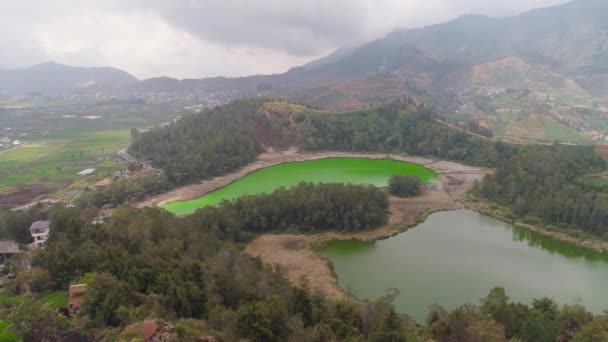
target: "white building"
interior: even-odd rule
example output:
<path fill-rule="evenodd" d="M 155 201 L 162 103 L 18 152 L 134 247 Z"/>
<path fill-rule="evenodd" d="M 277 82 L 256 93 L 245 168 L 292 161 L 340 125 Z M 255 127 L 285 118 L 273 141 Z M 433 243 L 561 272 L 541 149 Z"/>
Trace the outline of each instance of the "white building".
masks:
<path fill-rule="evenodd" d="M 34 243 L 33 244 L 35 248 L 43 246 L 46 244 L 48 238 L 50 225 L 50 221 L 36 221 L 31 225 L 30 230 L 31 234 L 34 239 Z"/>

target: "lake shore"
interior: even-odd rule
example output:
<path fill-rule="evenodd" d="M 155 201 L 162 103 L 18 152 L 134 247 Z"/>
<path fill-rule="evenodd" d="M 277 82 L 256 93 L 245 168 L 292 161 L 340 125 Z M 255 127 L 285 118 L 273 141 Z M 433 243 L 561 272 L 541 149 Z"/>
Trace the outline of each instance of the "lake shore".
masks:
<path fill-rule="evenodd" d="M 287 276 L 294 285 L 308 288 L 315 293 L 339 299 L 353 298 L 345 290 L 340 287 L 330 261 L 322 257 L 318 252 L 327 242 L 338 240 L 353 240 L 373 241 L 389 238 L 405 231 L 421 223 L 430 215 L 437 212 L 454 210 L 464 208 L 463 201 L 467 192 L 471 189 L 476 180 L 481 180 L 489 170 L 458 165 L 457 163 L 432 161 L 423 166 L 431 168 L 438 165 L 449 165 L 449 170 L 444 167 L 437 171 L 441 181 L 441 186 L 437 187 L 428 186 L 422 195 L 414 198 L 404 198 L 390 197 L 390 216 L 387 224 L 375 230 L 352 233 L 329 232 L 309 235 L 297 234 L 268 234 L 260 236 L 246 246 L 245 253 L 260 258 L 266 263 L 280 267 L 285 271 Z"/>
<path fill-rule="evenodd" d="M 577 237 L 565 232 L 552 230 L 539 226 L 519 221 L 515 221 L 507 217 L 502 211 L 492 208 L 490 203 L 483 201 L 474 201 L 469 198 L 462 202 L 466 208 L 487 216 L 493 217 L 504 222 L 510 223 L 515 226 L 535 232 L 544 236 L 570 244 L 577 247 L 604 254 L 608 254 L 608 241 L 606 241 L 591 237 Z"/>
<path fill-rule="evenodd" d="M 135 204 L 135 207 L 140 208 L 156 205 L 162 205 L 169 202 L 193 200 L 226 186 L 256 171 L 273 166 L 286 163 L 318 160 L 330 158 L 348 158 L 389 159 L 422 165 L 438 173 L 442 179 L 448 179 L 442 184 L 448 190 L 455 190 L 460 187 L 453 185 L 461 181 L 467 183 L 484 176 L 489 170 L 468 166 L 452 162 L 412 156 L 405 156 L 390 154 L 366 153 L 330 152 L 308 153 L 299 152 L 295 147 L 281 152 L 267 152 L 262 154 L 254 161 L 234 172 L 197 183 L 177 188 L 159 195 L 155 195 Z"/>

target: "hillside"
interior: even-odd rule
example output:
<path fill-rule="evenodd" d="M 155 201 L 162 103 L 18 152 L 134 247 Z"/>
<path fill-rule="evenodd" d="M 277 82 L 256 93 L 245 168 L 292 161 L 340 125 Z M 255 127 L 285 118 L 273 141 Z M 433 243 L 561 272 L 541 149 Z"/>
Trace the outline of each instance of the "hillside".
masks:
<path fill-rule="evenodd" d="M 30 93 L 41 93 L 45 95 L 56 95 L 76 91 L 84 88 L 96 86 L 103 87 L 121 86 L 137 82 L 136 78 L 128 73 L 118 69 L 107 67 L 84 68 L 69 66 L 51 62 L 20 69 L 0 70 L 0 95 L 9 96 L 18 96 Z"/>
<path fill-rule="evenodd" d="M 165 78 L 145 80 L 134 85 L 139 91 L 194 92 L 200 90 L 211 92 L 234 91 L 243 96 L 264 96 L 277 97 L 332 111 L 359 110 L 389 103 L 405 95 L 411 96 L 424 103 L 453 123 L 480 125 L 499 135 L 514 118 L 499 113 L 521 111 L 527 116 L 536 115 L 549 126 L 559 126 L 553 132 L 569 132 L 565 135 L 540 133 L 538 139 L 548 141 L 556 138 L 571 142 L 590 141 L 599 142 L 606 135 L 604 122 L 608 105 L 608 21 L 601 13 L 608 13 L 608 2 L 597 0 L 576 0 L 562 5 L 534 10 L 517 16 L 498 18 L 476 15 L 467 15 L 446 23 L 422 28 L 396 31 L 382 38 L 357 47 L 342 48 L 325 57 L 277 75 L 262 75 L 234 78 L 217 78 L 180 80 Z M 514 90 L 526 93 L 527 102 L 512 97 Z M 585 139 L 569 139 L 575 136 L 586 135 Z M 546 107 L 541 113 L 535 109 L 540 105 Z M 480 104 L 494 102 L 492 108 Z M 516 141 L 526 136 L 515 136 Z"/>

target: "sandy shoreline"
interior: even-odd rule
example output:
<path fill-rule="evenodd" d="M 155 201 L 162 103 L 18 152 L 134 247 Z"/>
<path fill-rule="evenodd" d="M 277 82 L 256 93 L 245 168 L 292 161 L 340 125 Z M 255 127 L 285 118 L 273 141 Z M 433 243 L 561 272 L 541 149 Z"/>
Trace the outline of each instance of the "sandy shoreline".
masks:
<path fill-rule="evenodd" d="M 331 158 L 358 158 L 381 159 L 389 158 L 395 160 L 419 164 L 435 171 L 440 175 L 454 175 L 454 177 L 460 179 L 464 177 L 469 178 L 487 174 L 487 170 L 451 162 L 419 157 L 372 153 L 323 152 L 317 153 L 302 153 L 293 148 L 286 151 L 280 152 L 267 152 L 262 154 L 254 161 L 246 165 L 237 171 L 198 183 L 177 188 L 162 194 L 150 197 L 142 201 L 135 204 L 135 207 L 140 208 L 156 205 L 161 205 L 168 202 L 190 200 L 198 198 L 208 193 L 223 187 L 251 173 L 267 167 L 285 163 L 307 161 Z M 447 183 L 443 185 L 450 187 Z"/>

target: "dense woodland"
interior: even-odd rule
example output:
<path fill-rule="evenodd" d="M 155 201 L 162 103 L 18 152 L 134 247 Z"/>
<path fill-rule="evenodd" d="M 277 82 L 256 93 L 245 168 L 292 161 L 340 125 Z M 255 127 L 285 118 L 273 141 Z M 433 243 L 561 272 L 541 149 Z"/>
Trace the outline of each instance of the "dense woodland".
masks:
<path fill-rule="evenodd" d="M 436 122 L 433 116 L 428 110 L 421 108 L 411 112 L 405 111 L 401 105 L 393 104 L 376 110 L 330 115 L 320 115 L 316 114 L 305 117 L 296 117 L 296 120 L 302 120 L 305 127 L 302 139 L 306 148 L 310 150 L 334 150 L 360 152 L 385 152 L 406 153 L 458 161 L 478 165 L 494 165 L 496 157 L 493 145 L 485 141 Z"/>
<path fill-rule="evenodd" d="M 475 194 L 511 208 L 516 217 L 541 220 L 540 224 L 550 224 L 561 227 L 575 228 L 599 236 L 608 237 L 608 192 L 581 181 L 582 175 L 603 171 L 606 163 L 596 156 L 592 147 L 582 147 L 556 145 L 551 147 L 530 146 L 524 149 L 503 153 L 503 157 L 497 163 L 496 173 L 486 177 L 474 190 Z"/>
<path fill-rule="evenodd" d="M 371 152 L 403 152 L 487 165 L 494 162 L 492 144 L 435 122 L 432 114 L 422 107 L 397 103 L 372 110 L 329 115 L 313 111 L 294 111 L 287 109 L 283 112 L 271 111 L 266 108 L 266 104 L 275 102 L 267 99 L 239 100 L 225 106 L 187 116 L 166 128 L 159 128 L 143 133 L 134 132 L 131 152 L 165 171 L 170 182 L 179 184 L 225 173 L 250 161 L 262 151 L 263 141 L 270 140 L 298 144 L 309 150 L 329 150 Z"/>
<path fill-rule="evenodd" d="M 253 160 L 262 151 L 254 130 L 247 124 L 248 114 L 258 111 L 259 103 L 255 100 L 239 101 L 195 115 L 186 115 L 176 122 L 165 128 L 157 128 L 141 134 L 137 130 L 132 131 L 132 143 L 130 151 L 133 155 L 147 160 L 164 171 L 169 181 L 175 184 L 182 184 L 226 173 Z"/>
<path fill-rule="evenodd" d="M 242 244 L 267 227 L 262 219 L 272 212 L 280 228 L 294 230 L 325 227 L 314 217 L 328 215 L 333 220 L 348 219 L 380 225 L 386 218 L 386 196 L 373 188 L 335 185 L 317 186 L 302 184 L 293 190 L 279 190 L 273 194 L 247 198 L 215 208 L 204 209 L 189 217 L 179 218 L 159 208 L 134 209 L 122 208 L 102 224 L 91 225 L 86 213 L 78 207 L 56 207 L 42 214 L 52 219 L 51 236 L 47 247 L 34 253 L 31 270 L 24 268 L 17 257 L 5 270 L 16 273 L 16 279 L 7 282 L 3 291 L 22 295 L 0 305 L 0 315 L 12 323 L 11 330 L 19 334 L 27 341 L 83 341 L 128 339 L 129 333 L 120 333 L 127 325 L 147 319 L 158 319 L 170 322 L 177 328 L 171 335 L 174 341 L 193 341 L 202 336 L 215 336 L 227 341 L 246 339 L 250 341 L 435 341 L 506 341 L 512 337 L 525 341 L 601 341 L 608 338 L 608 317 L 603 315 L 594 316 L 579 306 L 559 307 L 552 299 L 541 298 L 528 305 L 510 302 L 502 289 L 495 289 L 477 305 L 465 305 L 450 312 L 437 305 L 430 306 L 427 321 L 415 323 L 405 315 L 396 312 L 392 302 L 399 294 L 394 290 L 387 290 L 387 295 L 374 302 L 335 301 L 292 286 L 280 269 L 262 264 L 260 260 L 242 253 Z M 71 317 L 62 311 L 55 312 L 39 298 L 48 290 L 65 290 L 72 283 L 88 283 L 88 288 L 84 303 L 77 316 Z M 304 204 L 298 203 L 313 192 L 322 194 Z M 376 217 L 367 217 L 366 211 L 377 208 Z M 294 208 L 307 210 L 294 215 Z M 365 210 L 348 211 L 357 207 Z M 20 227 L 27 230 L 25 221 Z"/>

